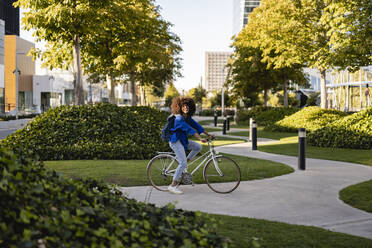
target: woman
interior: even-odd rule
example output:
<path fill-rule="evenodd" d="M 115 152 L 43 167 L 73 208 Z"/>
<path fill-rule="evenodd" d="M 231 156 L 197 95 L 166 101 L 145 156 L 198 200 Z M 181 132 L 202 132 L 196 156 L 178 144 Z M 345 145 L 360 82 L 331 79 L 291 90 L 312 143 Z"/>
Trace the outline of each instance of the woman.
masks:
<path fill-rule="evenodd" d="M 174 124 L 174 128 L 170 129 L 173 133 L 171 136 L 169 144 L 172 149 L 176 155 L 177 160 L 179 164 L 177 168 L 171 184 L 168 188 L 169 192 L 176 194 L 182 194 L 183 192 L 179 189 L 177 187 L 183 171 L 184 171 L 187 166 L 187 162 L 193 158 L 201 151 L 202 147 L 199 143 L 189 140 L 188 139 L 188 135 L 193 136 L 200 140 L 200 141 L 204 143 L 208 141 L 200 136 L 200 134 L 203 133 L 213 138 L 213 136 L 208 134 L 201 125 L 190 117 L 195 113 L 195 103 L 193 99 L 189 97 L 177 97 L 173 99 L 171 107 L 172 113 L 176 116 Z M 191 150 L 191 151 L 186 158 L 186 150 Z"/>

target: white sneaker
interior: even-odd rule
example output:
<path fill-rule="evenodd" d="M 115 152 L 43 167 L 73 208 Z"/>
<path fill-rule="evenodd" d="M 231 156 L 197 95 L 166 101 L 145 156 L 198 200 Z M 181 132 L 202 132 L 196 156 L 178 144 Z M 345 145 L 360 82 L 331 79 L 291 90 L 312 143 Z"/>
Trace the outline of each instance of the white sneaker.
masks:
<path fill-rule="evenodd" d="M 171 186 L 168 186 L 168 191 L 175 194 L 183 194 L 183 191 L 179 190 L 177 187 L 173 186 L 169 185 Z"/>

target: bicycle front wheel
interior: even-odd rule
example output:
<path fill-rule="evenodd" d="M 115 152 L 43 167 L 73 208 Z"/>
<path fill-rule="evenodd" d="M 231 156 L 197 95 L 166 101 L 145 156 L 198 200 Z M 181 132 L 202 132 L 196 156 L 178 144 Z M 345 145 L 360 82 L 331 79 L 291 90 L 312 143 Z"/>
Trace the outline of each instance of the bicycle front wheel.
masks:
<path fill-rule="evenodd" d="M 209 187 L 214 191 L 218 193 L 229 193 L 235 190 L 239 186 L 241 178 L 241 172 L 239 167 L 235 161 L 230 158 L 225 156 L 220 155 L 215 157 L 208 162 L 204 168 L 203 172 L 203 176 L 205 181 Z"/>
<path fill-rule="evenodd" d="M 153 187 L 161 191 L 168 191 L 167 187 L 170 185 L 173 179 L 173 176 L 178 166 L 178 163 L 175 157 L 172 156 L 167 154 L 163 154 L 161 155 L 155 156 L 149 163 L 147 167 L 147 176 L 150 183 Z"/>

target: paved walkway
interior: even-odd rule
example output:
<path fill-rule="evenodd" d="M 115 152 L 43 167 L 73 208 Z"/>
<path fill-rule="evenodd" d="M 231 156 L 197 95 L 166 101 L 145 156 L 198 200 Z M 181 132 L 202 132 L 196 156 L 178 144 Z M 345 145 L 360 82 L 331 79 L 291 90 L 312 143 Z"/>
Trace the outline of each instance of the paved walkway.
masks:
<path fill-rule="evenodd" d="M 226 195 L 214 193 L 206 185 L 182 186 L 183 195 L 176 195 L 151 189 L 153 187 L 130 187 L 121 189 L 128 197 L 143 201 L 147 200 L 159 206 L 163 206 L 170 202 L 174 203 L 176 207 L 189 210 L 199 210 L 204 212 L 256 218 L 283 222 L 293 224 L 316 226 L 334 231 L 360 236 L 372 239 L 372 214 L 354 208 L 342 202 L 338 197 L 339 191 L 347 186 L 372 179 L 372 167 L 343 162 L 315 159 L 306 159 L 306 171 L 297 171 L 297 157 L 272 154 L 251 150 L 250 143 L 242 143 L 215 148 L 221 152 L 280 162 L 289 165 L 295 169 L 294 173 L 289 174 L 269 179 L 258 180 L 242 182 L 236 191 Z M 149 192 L 151 196 L 148 200 Z"/>

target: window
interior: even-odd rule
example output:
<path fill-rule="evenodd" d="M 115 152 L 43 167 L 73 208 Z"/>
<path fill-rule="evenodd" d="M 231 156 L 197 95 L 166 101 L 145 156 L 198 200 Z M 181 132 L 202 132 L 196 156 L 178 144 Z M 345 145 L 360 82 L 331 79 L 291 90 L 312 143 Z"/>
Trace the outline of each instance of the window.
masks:
<path fill-rule="evenodd" d="M 5 99 L 4 94 L 5 96 L 4 90 L 5 92 L 4 88 L 0 88 L 0 113 L 4 113 L 5 111 Z"/>
<path fill-rule="evenodd" d="M 18 107 L 19 111 L 31 111 L 32 107 L 32 91 L 20 91 L 18 94 Z"/>
<path fill-rule="evenodd" d="M 65 101 L 65 105 L 73 105 L 74 101 L 74 95 L 73 90 L 65 89 L 65 98 L 64 96 Z"/>

